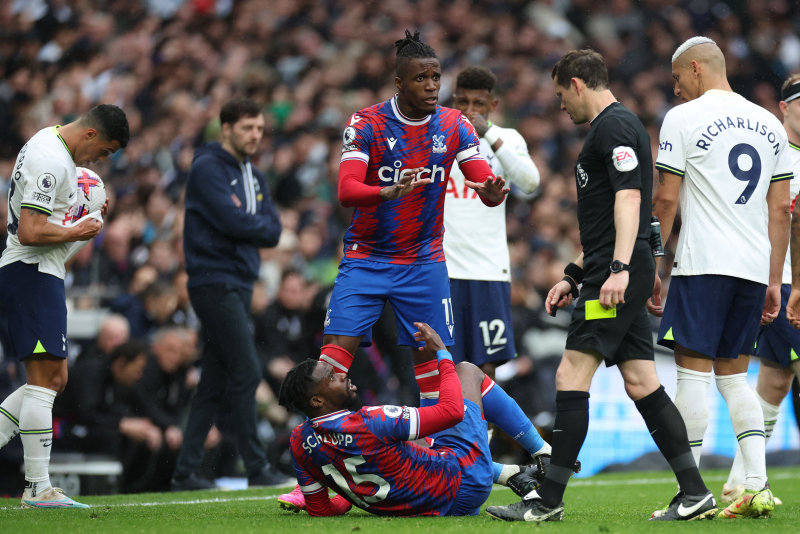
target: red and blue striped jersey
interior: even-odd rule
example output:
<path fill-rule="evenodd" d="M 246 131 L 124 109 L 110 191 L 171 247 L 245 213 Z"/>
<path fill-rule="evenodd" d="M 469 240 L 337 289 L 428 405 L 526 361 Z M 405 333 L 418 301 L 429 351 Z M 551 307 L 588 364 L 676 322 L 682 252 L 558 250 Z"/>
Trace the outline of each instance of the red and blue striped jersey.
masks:
<path fill-rule="evenodd" d="M 461 464 L 467 465 L 474 462 L 474 458 L 459 458 L 459 452 L 448 447 L 425 448 L 409 441 L 419 438 L 419 412 L 417 408 L 385 405 L 365 407 L 356 412 L 340 411 L 306 421 L 292 431 L 290 442 L 298 483 L 305 494 L 325 492 L 330 488 L 357 506 L 377 515 L 446 515 L 452 504 L 461 485 Z"/>
<path fill-rule="evenodd" d="M 472 125 L 458 110 L 437 106 L 435 112 L 419 120 L 409 119 L 400 113 L 396 95 L 392 99 L 362 110 L 352 115 L 344 131 L 342 161 L 355 160 L 364 161 L 367 165 L 365 185 L 385 187 L 393 185 L 411 168 L 425 168 L 420 178 L 431 178 L 433 182 L 403 197 L 371 206 L 355 208 L 350 226 L 344 238 L 344 252 L 347 258 L 359 258 L 398 264 L 419 264 L 445 261 L 442 244 L 444 230 L 443 223 L 443 209 L 445 192 L 453 162 L 462 163 L 483 157 L 479 152 L 479 139 Z"/>

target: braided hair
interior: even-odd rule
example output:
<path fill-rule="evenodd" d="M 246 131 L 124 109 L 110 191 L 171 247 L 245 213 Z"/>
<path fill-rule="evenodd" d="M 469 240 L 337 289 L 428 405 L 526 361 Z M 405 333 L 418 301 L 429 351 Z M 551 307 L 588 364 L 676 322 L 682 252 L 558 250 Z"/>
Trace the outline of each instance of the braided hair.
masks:
<path fill-rule="evenodd" d="M 278 401 L 280 405 L 303 412 L 307 415 L 309 410 L 310 390 L 315 383 L 311 376 L 319 360 L 310 359 L 306 359 L 289 371 L 281 384 L 278 396 Z"/>
<path fill-rule="evenodd" d="M 419 31 L 415 31 L 413 35 L 407 30 L 405 30 L 405 38 L 395 41 L 396 53 L 396 60 L 395 71 L 398 76 L 404 66 L 412 59 L 422 59 L 433 58 L 438 59 L 435 51 L 431 46 L 421 41 L 419 37 Z"/>

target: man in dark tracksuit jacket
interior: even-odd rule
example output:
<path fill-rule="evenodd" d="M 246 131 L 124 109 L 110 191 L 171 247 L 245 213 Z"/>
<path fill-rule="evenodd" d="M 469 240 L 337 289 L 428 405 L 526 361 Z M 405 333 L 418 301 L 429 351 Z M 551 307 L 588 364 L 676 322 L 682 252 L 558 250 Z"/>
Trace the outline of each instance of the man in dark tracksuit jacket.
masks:
<path fill-rule="evenodd" d="M 177 491 L 214 488 L 214 484 L 198 475 L 203 457 L 205 440 L 226 394 L 229 399 L 238 448 L 247 471 L 249 486 L 279 485 L 288 479 L 269 465 L 263 445 L 257 437 L 255 395 L 261 373 L 250 323 L 251 296 L 260 265 L 259 248 L 276 246 L 281 232 L 281 224 L 262 175 L 252 167 L 249 158 L 256 153 L 263 135 L 264 119 L 259 105 L 247 99 L 235 99 L 226 103 L 221 110 L 221 143 L 208 143 L 197 150 L 187 179 L 185 204 L 184 247 L 190 299 L 201 322 L 204 347 L 201 378 L 191 408 L 183 443 L 172 479 L 172 490 Z"/>

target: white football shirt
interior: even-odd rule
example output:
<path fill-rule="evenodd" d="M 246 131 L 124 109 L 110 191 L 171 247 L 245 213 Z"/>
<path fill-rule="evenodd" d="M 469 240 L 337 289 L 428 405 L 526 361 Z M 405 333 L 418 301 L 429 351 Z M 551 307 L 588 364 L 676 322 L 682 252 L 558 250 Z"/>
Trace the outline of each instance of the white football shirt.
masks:
<path fill-rule="evenodd" d="M 793 175 L 787 137 L 781 122 L 768 111 L 729 91 L 709 90 L 703 96 L 673 108 L 666 115 L 661 128 L 656 169 L 683 177 L 680 193 L 681 226 L 672 276 L 713 274 L 732 276 L 768 285 L 770 245 L 768 233 L 767 191 L 772 181 L 791 179 Z"/>
<path fill-rule="evenodd" d="M 65 263 L 85 242 L 68 243 L 40 246 L 27 246 L 20 243 L 16 231 L 22 209 L 33 209 L 48 215 L 47 223 L 65 226 L 73 224 L 70 211 L 77 198 L 77 183 L 76 166 L 68 149 L 54 126 L 39 131 L 20 150 L 9 185 L 8 206 L 8 233 L 7 246 L 0 259 L 0 267 L 19 261 L 30 264 L 38 263 L 39 272 L 50 274 L 63 279 L 65 275 Z"/>
<path fill-rule="evenodd" d="M 445 229 L 443 244 L 449 277 L 456 279 L 511 282 L 510 263 L 506 234 L 505 203 L 497 207 L 486 206 L 475 192 L 464 184 L 465 178 L 458 165 L 454 164 L 450 174 L 445 195 L 444 212 L 444 223 Z M 516 182 L 513 173 L 507 173 L 488 141 L 481 137 L 479 151 L 486 159 L 495 175 L 504 177 L 507 188 L 512 181 L 528 192 L 532 192 L 538 183 L 538 171 L 530 157 L 524 138 L 516 130 L 495 126 L 498 130 L 503 143 L 498 152 L 510 150 L 522 160 L 521 171 L 535 174 L 535 183 L 525 184 L 520 178 Z"/>

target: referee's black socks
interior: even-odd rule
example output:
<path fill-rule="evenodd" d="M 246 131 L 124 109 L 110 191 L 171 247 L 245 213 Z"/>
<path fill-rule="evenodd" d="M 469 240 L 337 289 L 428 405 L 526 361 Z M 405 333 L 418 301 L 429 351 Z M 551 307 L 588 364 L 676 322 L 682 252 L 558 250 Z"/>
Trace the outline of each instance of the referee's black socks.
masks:
<path fill-rule="evenodd" d="M 657 390 L 634 403 L 641 414 L 653 439 L 675 474 L 680 488 L 689 495 L 699 495 L 704 494 L 708 491 L 697 468 L 689 445 L 685 423 L 679 411 L 661 385 Z"/>
<path fill-rule="evenodd" d="M 573 467 L 586 437 L 589 420 L 589 393 L 581 391 L 559 391 L 556 395 L 556 414 L 552 437 L 552 452 L 550 464 L 547 470 L 545 480 L 537 491 L 545 505 L 554 507 L 560 504 L 569 479 L 573 472 Z"/>

